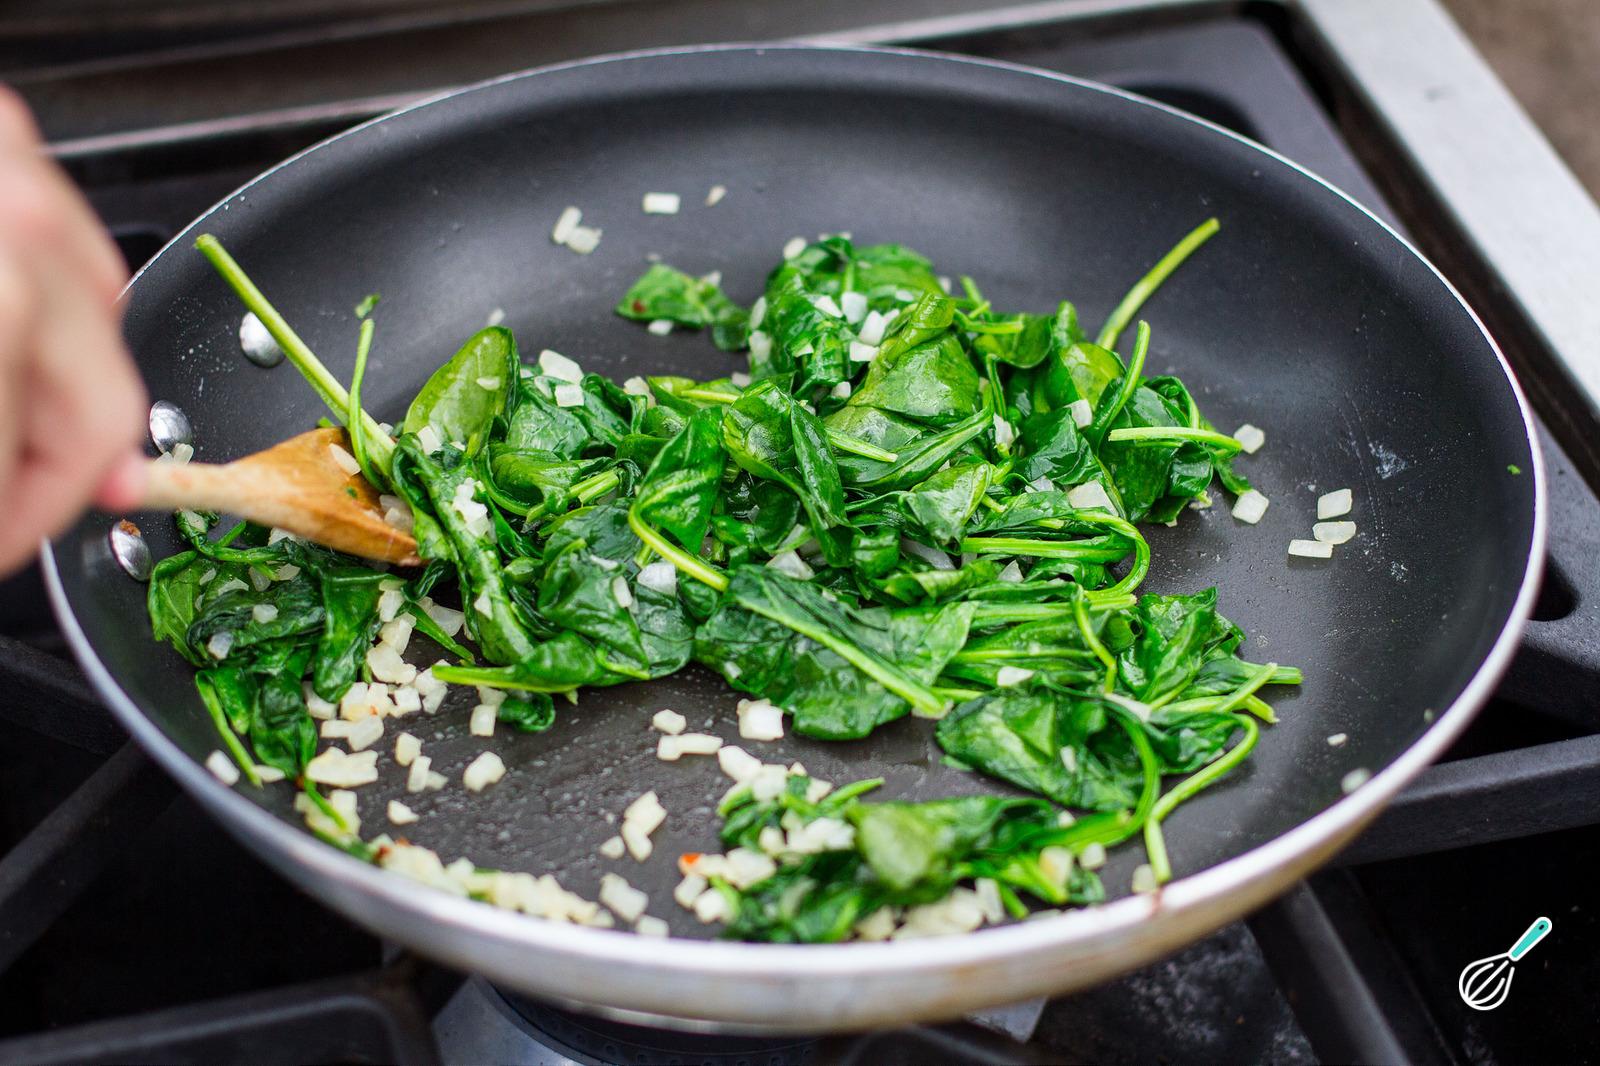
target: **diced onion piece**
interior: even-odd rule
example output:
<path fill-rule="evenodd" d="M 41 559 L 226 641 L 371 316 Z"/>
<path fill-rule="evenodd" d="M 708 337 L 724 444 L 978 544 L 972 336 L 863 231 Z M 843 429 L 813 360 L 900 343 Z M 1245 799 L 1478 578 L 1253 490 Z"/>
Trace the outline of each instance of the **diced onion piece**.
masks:
<path fill-rule="evenodd" d="M 956 567 L 947 554 L 937 549 L 922 544 L 903 536 L 900 543 L 902 551 L 909 555 L 913 555 L 930 564 L 935 570 L 954 570 Z"/>
<path fill-rule="evenodd" d="M 673 762 L 677 761 L 683 754 L 679 737 L 671 735 L 664 735 L 658 739 L 657 754 L 658 760 Z"/>
<path fill-rule="evenodd" d="M 308 762 L 303 772 L 309 781 L 345 788 L 356 787 L 377 781 L 376 751 L 369 750 L 350 755 L 337 747 L 330 747 Z"/>
<path fill-rule="evenodd" d="M 849 348 L 849 359 L 854 362 L 870 362 L 877 358 L 879 350 L 878 345 L 866 343 L 859 339 L 851 340 Z"/>
<path fill-rule="evenodd" d="M 1016 439 L 1015 428 L 998 413 L 993 416 L 993 426 L 996 446 L 1007 449 Z"/>
<path fill-rule="evenodd" d="M 611 591 L 614 599 L 620 607 L 626 610 L 634 606 L 634 597 L 625 577 L 619 574 L 611 581 Z"/>
<path fill-rule="evenodd" d="M 557 406 L 564 408 L 573 408 L 585 406 L 585 393 L 581 386 L 573 383 L 564 383 L 555 387 L 553 394 Z"/>
<path fill-rule="evenodd" d="M 1326 741 L 1330 747 L 1339 747 L 1344 745 L 1348 740 L 1348 735 L 1344 733 L 1338 733 L 1327 736 Z"/>
<path fill-rule="evenodd" d="M 875 347 L 881 343 L 889 322 L 889 317 L 873 309 L 867 313 L 861 325 L 857 331 L 857 337 L 863 344 Z"/>
<path fill-rule="evenodd" d="M 1146 863 L 1138 865 L 1133 872 L 1131 880 L 1131 890 L 1137 894 L 1152 894 L 1159 890 L 1159 883 L 1152 866 Z"/>
<path fill-rule="evenodd" d="M 422 702 L 420 694 L 413 685 L 400 685 L 393 690 L 391 697 L 395 708 L 394 715 L 401 716 L 419 711 L 422 707 Z"/>
<path fill-rule="evenodd" d="M 782 250 L 782 255 L 785 260 L 793 259 L 805 251 L 808 243 L 803 237 L 797 236 L 790 239 L 784 246 Z"/>
<path fill-rule="evenodd" d="M 1353 505 L 1353 493 L 1349 488 L 1343 488 L 1321 495 L 1317 502 L 1317 517 L 1319 521 L 1343 517 L 1351 512 Z"/>
<path fill-rule="evenodd" d="M 453 638 L 459 634 L 464 624 L 464 613 L 438 604 L 426 599 L 420 602 L 424 613 L 433 620 L 446 635 Z"/>
<path fill-rule="evenodd" d="M 504 763 L 496 753 L 489 751 L 484 751 L 463 771 L 462 784 L 470 791 L 480 791 L 503 778 L 506 771 Z"/>
<path fill-rule="evenodd" d="M 580 383 L 583 376 L 581 368 L 575 361 L 551 349 L 545 348 L 538 355 L 538 366 L 541 374 L 570 383 Z"/>
<path fill-rule="evenodd" d="M 394 754 L 395 763 L 403 767 L 410 767 L 420 754 L 421 740 L 408 732 L 402 732 L 396 739 Z"/>
<path fill-rule="evenodd" d="M 1024 581 L 1024 576 L 1019 565 L 1016 560 L 1012 560 L 1000 572 L 997 576 L 997 580 L 1013 583 L 1020 583 Z"/>
<path fill-rule="evenodd" d="M 606 840 L 599 846 L 598 851 L 603 858 L 614 859 L 621 858 L 625 851 L 624 842 L 620 836 L 614 835 Z"/>
<path fill-rule="evenodd" d="M 1023 683 L 1035 676 L 1035 670 L 1006 665 L 999 668 L 996 678 L 996 684 L 1000 687 L 1010 687 Z"/>
<path fill-rule="evenodd" d="M 391 644 L 379 643 L 368 650 L 365 657 L 366 664 L 372 676 L 383 682 L 393 684 L 411 684 L 417 676 L 416 667 L 406 662 Z"/>
<path fill-rule="evenodd" d="M 718 184 L 711 187 L 707 194 L 705 201 L 706 206 L 714 206 L 724 198 L 727 192 L 727 188 L 723 185 Z"/>
<path fill-rule="evenodd" d="M 766 360 L 771 354 L 772 342 L 769 335 L 759 330 L 753 330 L 750 335 L 748 340 L 751 358 L 755 362 Z"/>
<path fill-rule="evenodd" d="M 259 624 L 266 624 L 275 620 L 278 616 L 278 608 L 271 604 L 262 603 L 254 605 L 251 610 L 253 620 Z"/>
<path fill-rule="evenodd" d="M 669 334 L 673 331 L 674 325 L 673 321 L 669 319 L 656 319 L 648 323 L 647 330 L 650 334 L 658 336 L 665 336 Z"/>
<path fill-rule="evenodd" d="M 1074 401 L 1067 406 L 1075 425 L 1079 428 L 1085 428 L 1093 422 L 1093 409 L 1087 400 L 1081 399 Z"/>
<path fill-rule="evenodd" d="M 638 585 L 666 595 L 674 595 L 677 590 L 677 569 L 671 562 L 657 561 L 648 564 L 639 570 L 636 580 Z"/>
<path fill-rule="evenodd" d="M 638 862 L 643 862 L 649 858 L 653 850 L 653 845 L 647 832 L 638 825 L 625 822 L 620 829 L 620 836 L 629 854 Z"/>
<path fill-rule="evenodd" d="M 1269 505 L 1269 499 L 1258 491 L 1251 489 L 1239 495 L 1234 504 L 1231 512 L 1234 518 L 1252 525 L 1258 523 L 1264 515 Z"/>
<path fill-rule="evenodd" d="M 386 814 L 390 823 L 396 825 L 412 824 L 419 820 L 419 815 L 404 803 L 398 800 L 390 800 L 387 806 Z"/>
<path fill-rule="evenodd" d="M 1004 920 L 1006 913 L 997 882 L 991 878 L 980 878 L 975 881 L 974 887 L 986 922 L 996 924 Z"/>
<path fill-rule="evenodd" d="M 406 790 L 411 793 L 421 793 L 426 786 L 431 767 L 431 757 L 423 755 L 417 755 L 410 763 L 406 784 Z"/>
<path fill-rule="evenodd" d="M 867 312 L 868 301 L 866 296 L 859 292 L 849 291 L 841 294 L 838 302 L 847 321 L 852 324 L 861 322 Z"/>
<path fill-rule="evenodd" d="M 1305 558 L 1328 559 L 1332 557 L 1334 545 L 1315 540 L 1294 539 L 1289 542 L 1287 551 L 1290 556 Z"/>
<path fill-rule="evenodd" d="M 685 716 L 671 709 L 662 709 L 653 715 L 651 722 L 652 727 L 663 733 L 676 736 L 683 733 L 687 726 L 687 720 Z"/>
<path fill-rule="evenodd" d="M 897 924 L 893 907 L 884 906 L 874 911 L 867 917 L 857 922 L 853 928 L 858 939 L 865 941 L 881 941 L 888 940 L 894 932 Z"/>
<path fill-rule="evenodd" d="M 258 779 L 264 783 L 271 783 L 284 780 L 287 775 L 280 769 L 274 766 L 258 765 L 255 768 Z"/>
<path fill-rule="evenodd" d="M 766 565 L 781 572 L 801 580 L 808 580 L 814 576 L 814 570 L 792 550 L 786 550 L 771 558 Z"/>
<path fill-rule="evenodd" d="M 406 602 L 405 595 L 402 591 L 381 591 L 378 601 L 378 616 L 381 622 L 385 624 L 392 622 L 398 617 Z"/>
<path fill-rule="evenodd" d="M 650 398 L 651 392 L 648 384 L 643 377 L 635 375 L 624 380 L 622 388 L 626 394 L 641 397 Z"/>
<path fill-rule="evenodd" d="M 740 700 L 737 709 L 740 736 L 744 739 L 762 741 L 774 741 L 784 737 L 783 710 L 764 699 L 756 700 Z"/>
<path fill-rule="evenodd" d="M 695 901 L 692 909 L 700 922 L 708 924 L 726 920 L 730 915 L 729 904 L 720 891 L 714 888 L 708 888 Z"/>
<path fill-rule="evenodd" d="M 681 201 L 679 194 L 658 192 L 645 193 L 642 199 L 642 208 L 644 213 L 651 214 L 673 215 L 679 212 Z"/>
<path fill-rule="evenodd" d="M 1357 531 L 1355 523 L 1348 521 L 1327 521 L 1314 524 L 1313 529 L 1314 540 L 1333 545 L 1344 544 L 1354 537 Z"/>
<path fill-rule="evenodd" d="M 731 384 L 741 389 L 745 388 L 751 385 L 753 380 L 752 376 L 748 373 L 740 371 L 732 371 L 729 376 L 729 380 Z"/>
<path fill-rule="evenodd" d="M 350 452 L 338 444 L 328 444 L 328 451 L 334 462 L 346 475 L 355 476 L 361 472 L 360 464 Z"/>
<path fill-rule="evenodd" d="M 713 735 L 701 733 L 685 733 L 675 738 L 679 752 L 686 755 L 709 755 L 716 754 L 725 746 L 720 738 Z"/>
<path fill-rule="evenodd" d="M 472 710 L 469 722 L 469 731 L 471 735 L 482 737 L 493 737 L 498 712 L 496 707 L 488 704 L 478 704 Z"/>
<path fill-rule="evenodd" d="M 772 858 L 757 850 L 743 847 L 735 847 L 724 856 L 727 861 L 726 879 L 737 888 L 744 888 L 770 878 L 776 871 L 776 864 Z"/>
<path fill-rule="evenodd" d="M 219 750 L 214 750 L 206 757 L 205 766 L 219 781 L 228 786 L 236 784 L 240 776 L 240 772 L 235 762 L 225 753 Z"/>
<path fill-rule="evenodd" d="M 1246 423 L 1237 428 L 1232 436 L 1239 442 L 1244 452 L 1248 454 L 1255 454 L 1266 442 L 1265 432 L 1252 424 Z"/>
<path fill-rule="evenodd" d="M 833 297 L 828 295 L 822 295 L 811 299 L 813 306 L 822 313 L 834 318 L 844 318 L 844 311 Z"/>
<path fill-rule="evenodd" d="M 848 399 L 852 393 L 853 389 L 851 382 L 847 380 L 837 383 L 830 391 L 830 395 L 836 398 L 843 399 Z"/>
<path fill-rule="evenodd" d="M 1371 777 L 1371 771 L 1365 768 L 1356 768 L 1343 776 L 1341 780 L 1341 788 L 1344 793 L 1348 794 L 1356 790 L 1366 783 Z"/>
<path fill-rule="evenodd" d="M 643 914 L 648 904 L 648 896 L 644 892 L 633 887 L 625 879 L 614 873 L 607 873 L 602 876 L 598 899 L 622 920 L 633 923 Z"/>
<path fill-rule="evenodd" d="M 384 723 L 382 717 L 373 715 L 351 724 L 346 740 L 351 750 L 357 752 L 367 749 L 381 739 L 384 731 Z M 331 722 L 325 724 L 330 725 L 335 724 Z"/>
<path fill-rule="evenodd" d="M 338 712 L 337 705 L 318 696 L 310 682 L 306 682 L 303 686 L 303 693 L 308 712 L 314 719 L 325 720 L 334 718 Z"/>
<path fill-rule="evenodd" d="M 755 776 L 762 767 L 761 761 L 736 745 L 723 745 L 717 751 L 719 766 L 726 775 L 738 783 L 745 783 Z"/>
<path fill-rule="evenodd" d="M 565 242 L 565 246 L 571 250 L 580 254 L 588 254 L 593 252 L 597 247 L 603 232 L 598 228 L 578 225 L 572 228 Z"/>
<path fill-rule="evenodd" d="M 1068 502 L 1074 509 L 1085 510 L 1100 509 L 1115 514 L 1115 508 L 1103 485 L 1098 481 L 1089 481 L 1074 487 L 1068 491 Z"/>
<path fill-rule="evenodd" d="M 674 900 L 684 908 L 692 908 L 695 902 L 707 887 L 707 879 L 697 874 L 687 873 L 673 891 Z"/>
<path fill-rule="evenodd" d="M 638 935 L 664 938 L 669 935 L 669 927 L 667 922 L 659 917 L 648 915 L 642 915 L 635 924 L 635 931 Z"/>
<path fill-rule="evenodd" d="M 1084 847 L 1078 856 L 1078 864 L 1087 870 L 1096 869 L 1104 865 L 1107 860 L 1107 853 L 1104 845 L 1098 842 L 1092 842 Z"/>
<path fill-rule="evenodd" d="M 380 643 L 389 647 L 399 654 L 403 654 L 407 647 L 415 625 L 415 619 L 411 614 L 397 614 L 381 626 L 379 634 Z"/>
<path fill-rule="evenodd" d="M 232 632 L 225 630 L 219 630 L 210 637 L 206 646 L 208 653 L 214 658 L 220 660 L 225 658 L 233 646 L 235 638 Z"/>
<path fill-rule="evenodd" d="M 553 243 L 560 245 L 566 244 L 573 231 L 581 222 L 582 214 L 579 208 L 575 206 L 568 206 L 560 213 L 551 233 L 551 239 Z"/>
<path fill-rule="evenodd" d="M 481 376 L 475 379 L 475 383 L 481 388 L 490 391 L 498 389 L 502 383 L 502 378 L 495 376 Z"/>

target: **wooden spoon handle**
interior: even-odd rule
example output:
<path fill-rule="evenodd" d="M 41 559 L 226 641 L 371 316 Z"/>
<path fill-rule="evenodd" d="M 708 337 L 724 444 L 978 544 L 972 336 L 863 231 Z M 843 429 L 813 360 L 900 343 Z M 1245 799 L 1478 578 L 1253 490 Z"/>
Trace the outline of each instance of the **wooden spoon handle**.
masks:
<path fill-rule="evenodd" d="M 250 478 L 242 478 L 226 464 L 182 463 L 168 461 L 151 461 L 147 465 L 141 508 L 152 510 L 174 510 L 182 508 L 231 513 L 251 517 Z M 257 494 L 256 504 L 261 502 Z"/>

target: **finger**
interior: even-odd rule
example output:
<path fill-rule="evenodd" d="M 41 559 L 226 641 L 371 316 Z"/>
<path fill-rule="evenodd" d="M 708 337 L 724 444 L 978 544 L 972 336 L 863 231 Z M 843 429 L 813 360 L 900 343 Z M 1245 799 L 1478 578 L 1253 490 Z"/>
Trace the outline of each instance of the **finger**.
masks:
<path fill-rule="evenodd" d="M 102 478 L 94 493 L 92 501 L 97 508 L 114 513 L 124 513 L 140 509 L 148 479 L 148 467 L 149 461 L 141 451 L 129 451 L 119 459 L 114 460 L 109 472 Z"/>
<path fill-rule="evenodd" d="M 118 250 L 85 200 L 55 163 L 42 154 L 42 145 L 5 145 L 0 134 L 0 239 L 10 246 L 27 251 L 31 257 L 48 256 L 67 261 L 70 271 L 107 303 L 115 301 L 128 275 Z"/>
<path fill-rule="evenodd" d="M 0 146 L 20 146 L 38 144 L 42 138 L 30 110 L 20 94 L 9 86 L 0 84 Z"/>

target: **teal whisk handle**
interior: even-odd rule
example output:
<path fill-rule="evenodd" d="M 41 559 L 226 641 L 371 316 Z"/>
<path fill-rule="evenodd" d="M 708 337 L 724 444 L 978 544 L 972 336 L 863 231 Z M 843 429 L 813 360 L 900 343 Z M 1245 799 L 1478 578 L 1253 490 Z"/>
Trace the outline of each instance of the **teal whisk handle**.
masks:
<path fill-rule="evenodd" d="M 1546 917 L 1539 917 L 1533 922 L 1508 953 L 1510 960 L 1514 962 L 1519 960 L 1526 954 L 1552 930 L 1552 921 Z"/>

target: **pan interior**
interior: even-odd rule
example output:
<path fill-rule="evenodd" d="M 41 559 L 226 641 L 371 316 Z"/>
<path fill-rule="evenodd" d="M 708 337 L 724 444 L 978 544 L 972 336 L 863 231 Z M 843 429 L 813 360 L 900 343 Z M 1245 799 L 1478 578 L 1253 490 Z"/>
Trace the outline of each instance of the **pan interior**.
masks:
<path fill-rule="evenodd" d="M 1346 773 L 1386 766 L 1466 687 L 1511 613 L 1533 539 L 1533 461 L 1515 398 L 1480 329 L 1425 264 L 1337 194 L 1241 143 L 1167 113 L 1089 88 L 993 68 L 906 55 L 778 50 L 692 53 L 570 68 L 480 89 L 365 128 L 297 159 L 222 204 L 195 230 L 217 233 L 335 373 L 350 374 L 361 297 L 382 294 L 364 395 L 379 418 L 395 419 L 427 374 L 498 308 L 528 357 L 549 346 L 613 378 L 663 371 L 710 379 L 743 366 L 698 335 L 651 336 L 609 310 L 652 255 L 696 274 L 720 269 L 731 296 L 748 305 L 788 239 L 848 230 L 857 242 L 901 241 L 929 254 L 945 273 L 973 275 L 997 307 L 1045 311 L 1067 297 L 1096 325 L 1130 284 L 1183 233 L 1213 214 L 1223 229 L 1144 309 L 1154 332 L 1149 371 L 1183 375 L 1219 429 L 1250 422 L 1266 430 L 1267 446 L 1240 466 L 1273 503 L 1259 526 L 1240 525 L 1222 505 L 1149 532 L 1155 558 L 1144 592 L 1220 587 L 1222 611 L 1250 633 L 1246 657 L 1302 667 L 1304 689 L 1272 694 L 1280 717 L 1245 768 L 1172 816 L 1167 835 L 1177 873 L 1194 872 L 1270 840 L 1338 800 Z M 681 851 L 716 850 L 714 805 L 727 783 L 710 759 L 658 762 L 649 715 L 672 706 L 699 728 L 738 741 L 731 689 L 694 668 L 656 683 L 584 692 L 547 734 L 495 736 L 511 774 L 482 795 L 460 790 L 461 769 L 486 743 L 466 735 L 464 693 L 439 714 L 391 725 L 377 784 L 360 791 L 365 836 L 386 830 L 384 802 L 404 794 L 388 749 L 402 727 L 416 733 L 452 787 L 405 800 L 422 814 L 409 839 L 489 867 L 557 873 L 569 888 L 592 897 L 603 868 L 618 867 L 685 936 L 709 934 L 667 900 Z M 193 418 L 198 459 L 228 460 L 308 428 L 324 412 L 289 366 L 263 371 L 241 358 L 236 337 L 241 307 L 184 239 L 163 253 L 132 286 L 125 331 L 154 397 L 177 401 Z M 55 549 L 69 603 L 98 656 L 135 704 L 192 758 L 218 746 L 182 660 L 150 639 L 142 589 L 116 571 L 103 546 L 108 518 L 92 515 Z M 745 744 L 768 761 L 795 760 L 833 782 L 883 775 L 886 796 L 923 797 L 998 789 L 987 780 L 941 766 L 928 722 L 906 718 L 862 742 Z M 652 787 L 670 812 L 648 863 L 605 864 L 594 849 L 616 829 L 606 818 Z M 1352 488 L 1359 535 L 1326 562 L 1287 560 L 1287 541 L 1309 536 L 1319 493 Z M 588 257 L 551 244 L 550 226 L 569 203 L 605 235 Z M 138 516 L 158 558 L 180 547 L 165 516 Z M 1114 856 L 1105 883 L 1118 896 L 1143 854 L 1129 846 Z M 657 189 L 683 195 L 678 216 L 644 216 L 640 197 Z M 287 785 L 252 797 L 292 821 Z M 715 207 L 703 204 L 711 185 L 729 190 Z"/>

